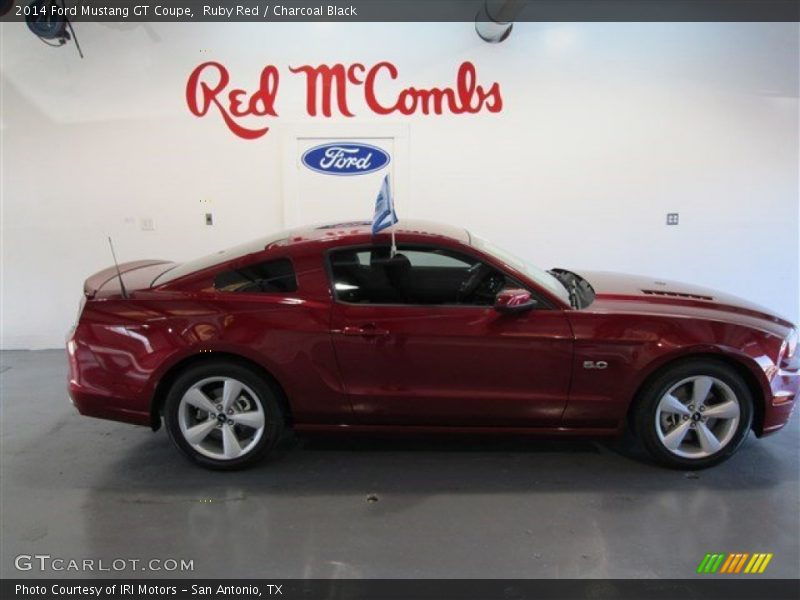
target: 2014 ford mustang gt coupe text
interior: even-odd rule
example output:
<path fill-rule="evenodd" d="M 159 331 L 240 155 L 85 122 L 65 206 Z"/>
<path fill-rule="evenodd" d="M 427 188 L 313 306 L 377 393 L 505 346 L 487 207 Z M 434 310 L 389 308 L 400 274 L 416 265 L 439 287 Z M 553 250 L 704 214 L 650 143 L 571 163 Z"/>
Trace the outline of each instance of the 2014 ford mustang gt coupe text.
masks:
<path fill-rule="evenodd" d="M 288 231 L 184 264 L 153 260 L 130 262 L 97 273 L 86 280 L 79 318 L 68 339 L 70 397 L 81 414 L 159 428 L 163 421 L 176 446 L 197 463 L 210 468 L 236 468 L 251 464 L 269 452 L 287 427 L 298 431 L 489 432 L 608 435 L 630 426 L 653 456 L 664 465 L 690 469 L 715 465 L 733 454 L 751 430 L 759 437 L 784 427 L 794 406 L 800 377 L 796 329 L 787 321 L 758 306 L 719 293 L 682 284 L 602 272 L 542 271 L 464 230 L 426 222 L 404 222 L 395 226 L 397 250 L 391 249 L 389 232 L 372 235 L 369 223 L 345 223 Z"/>

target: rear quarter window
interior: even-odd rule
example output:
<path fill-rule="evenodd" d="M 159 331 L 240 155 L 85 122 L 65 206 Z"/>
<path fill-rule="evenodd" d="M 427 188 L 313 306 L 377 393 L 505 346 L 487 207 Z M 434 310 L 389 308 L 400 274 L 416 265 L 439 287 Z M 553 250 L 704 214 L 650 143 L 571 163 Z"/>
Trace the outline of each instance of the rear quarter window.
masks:
<path fill-rule="evenodd" d="M 256 263 L 239 268 L 222 271 L 214 278 L 214 287 L 217 291 L 235 293 L 282 293 L 293 292 L 297 290 L 297 282 L 295 272 L 291 262 L 284 258 Z"/>
<path fill-rule="evenodd" d="M 253 240 L 194 260 L 181 263 L 167 270 L 154 279 L 152 285 L 162 285 L 183 277 L 229 261 L 262 251 L 273 245 L 280 244 L 286 240 L 287 232 L 281 233 Z"/>

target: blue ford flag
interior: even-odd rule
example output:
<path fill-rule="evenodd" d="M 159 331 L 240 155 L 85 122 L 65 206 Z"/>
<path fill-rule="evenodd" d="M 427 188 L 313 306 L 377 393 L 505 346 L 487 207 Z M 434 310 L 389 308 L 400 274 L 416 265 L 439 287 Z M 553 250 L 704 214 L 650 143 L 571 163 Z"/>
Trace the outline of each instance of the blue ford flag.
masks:
<path fill-rule="evenodd" d="M 388 173 L 384 179 L 377 197 L 376 202 L 375 210 L 372 223 L 372 234 L 374 235 L 398 222 L 398 218 L 395 212 L 393 199 L 391 193 L 391 188 Z"/>

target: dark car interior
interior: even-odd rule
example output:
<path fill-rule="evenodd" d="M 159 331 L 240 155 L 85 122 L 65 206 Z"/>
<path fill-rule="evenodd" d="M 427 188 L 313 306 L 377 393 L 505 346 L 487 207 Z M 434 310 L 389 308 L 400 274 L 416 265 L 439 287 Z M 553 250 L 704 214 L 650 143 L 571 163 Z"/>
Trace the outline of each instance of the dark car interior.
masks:
<path fill-rule="evenodd" d="M 506 286 L 506 276 L 494 268 L 465 255 L 436 248 L 401 248 L 393 257 L 388 245 L 366 249 L 350 249 L 333 252 L 330 258 L 335 292 L 339 300 L 351 303 L 386 304 L 467 305 L 492 306 L 498 292 Z"/>

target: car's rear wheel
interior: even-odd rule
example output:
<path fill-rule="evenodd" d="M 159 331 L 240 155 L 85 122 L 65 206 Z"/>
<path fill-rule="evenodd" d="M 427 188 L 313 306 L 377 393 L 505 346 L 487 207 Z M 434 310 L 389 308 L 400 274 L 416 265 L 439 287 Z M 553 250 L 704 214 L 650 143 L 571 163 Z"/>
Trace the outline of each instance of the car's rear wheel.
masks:
<path fill-rule="evenodd" d="M 654 379 L 641 394 L 635 417 L 636 430 L 646 448 L 656 460 L 669 467 L 684 469 L 700 469 L 716 465 L 732 456 L 747 436 L 753 417 L 753 400 L 749 387 L 737 372 L 726 364 L 712 360 L 694 360 L 684 362 L 669 368 Z"/>
<path fill-rule="evenodd" d="M 249 466 L 263 458 L 278 441 L 283 427 L 283 415 L 275 392 L 265 380 L 252 370 L 232 362 L 216 361 L 193 366 L 177 377 L 166 398 L 164 413 L 166 426 L 172 440 L 191 460 L 205 467 L 216 469 L 236 469 Z"/>

